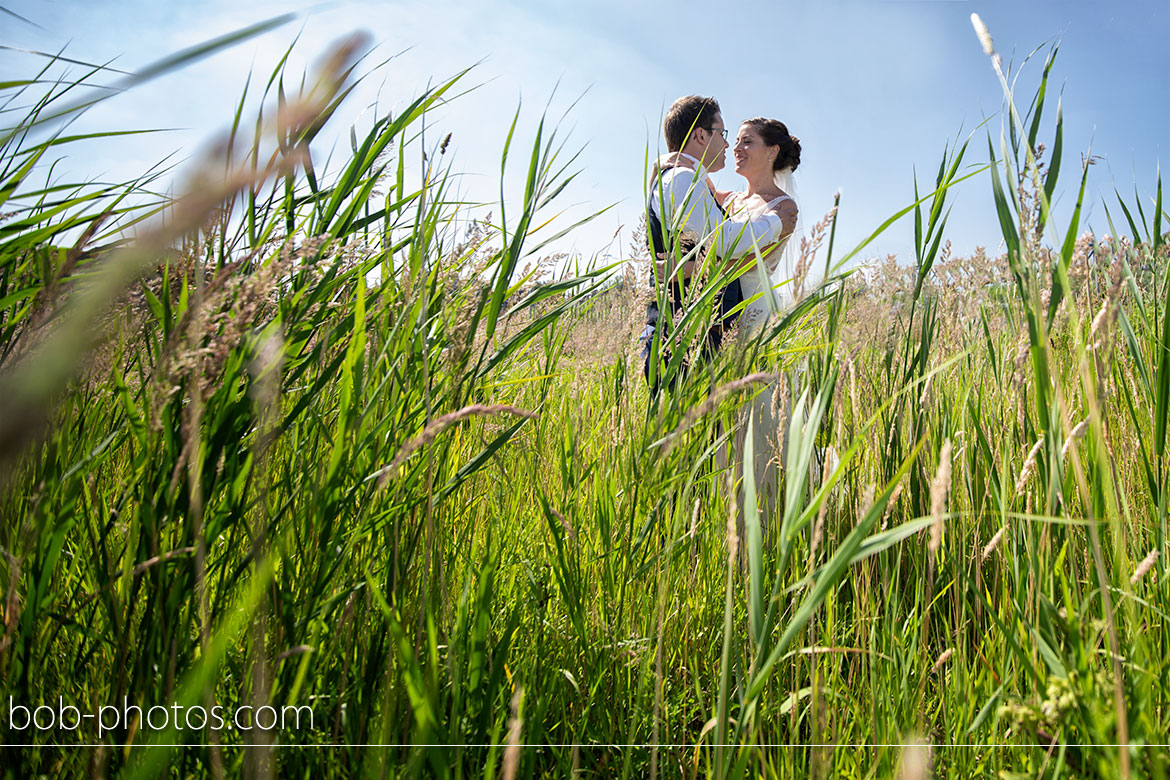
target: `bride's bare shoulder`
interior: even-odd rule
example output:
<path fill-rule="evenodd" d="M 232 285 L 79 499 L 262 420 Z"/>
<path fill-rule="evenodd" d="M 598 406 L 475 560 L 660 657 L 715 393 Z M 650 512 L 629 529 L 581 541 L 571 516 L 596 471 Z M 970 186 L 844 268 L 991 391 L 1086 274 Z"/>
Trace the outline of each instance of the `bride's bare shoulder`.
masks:
<path fill-rule="evenodd" d="M 796 201 L 790 197 L 784 197 L 777 202 L 773 202 L 770 206 L 770 211 L 780 217 L 782 221 L 795 220 L 799 210 Z"/>
<path fill-rule="evenodd" d="M 799 211 L 795 200 L 790 197 L 786 197 L 779 201 L 771 204 L 770 208 L 770 212 L 778 216 L 781 221 L 781 230 L 780 237 L 782 238 L 792 234 L 795 230 Z"/>

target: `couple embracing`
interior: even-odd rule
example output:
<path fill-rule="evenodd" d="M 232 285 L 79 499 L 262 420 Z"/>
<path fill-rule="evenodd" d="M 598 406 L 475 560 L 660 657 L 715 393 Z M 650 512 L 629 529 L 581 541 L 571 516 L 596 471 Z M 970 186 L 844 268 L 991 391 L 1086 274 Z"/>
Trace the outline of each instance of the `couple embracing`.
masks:
<path fill-rule="evenodd" d="M 768 316 L 792 303 L 791 283 L 796 263 L 787 243 L 797 227 L 798 209 L 791 192 L 792 174 L 800 163 L 801 144 L 781 121 L 757 117 L 741 123 L 734 138 L 735 171 L 744 178 L 747 187 L 741 191 L 718 191 L 707 175 L 725 168 L 729 133 L 715 98 L 688 95 L 675 101 L 664 119 L 664 133 L 669 153 L 656 161 L 647 208 L 647 236 L 651 253 L 657 257 L 658 284 L 665 285 L 674 320 L 687 306 L 692 282 L 702 270 L 710 277 L 726 274 L 735 278 L 718 295 L 718 316 L 707 336 L 703 351 L 709 358 L 720 346 L 727 328 L 736 323 L 741 333 L 751 333 L 762 327 Z M 644 370 L 653 394 L 658 390 L 657 375 L 670 357 L 653 366 L 649 340 L 643 347 Z M 643 338 L 653 338 L 653 327 L 649 323 Z"/>
<path fill-rule="evenodd" d="M 792 192 L 792 174 L 800 163 L 801 146 L 782 121 L 757 117 L 743 122 L 736 131 L 733 150 L 735 170 L 746 183 L 741 191 L 718 191 L 707 175 L 725 167 L 729 136 L 718 103 L 711 97 L 687 96 L 675 101 L 664 119 L 664 135 L 670 153 L 656 161 L 647 208 L 647 232 L 651 253 L 657 257 L 658 284 L 665 285 L 674 322 L 689 305 L 697 305 L 698 291 L 689 289 L 700 276 L 733 278 L 717 295 L 715 320 L 703 344 L 704 357 L 710 359 L 722 344 L 728 328 L 735 324 L 740 334 L 751 335 L 761 330 L 770 315 L 781 312 L 795 302 L 792 281 L 799 269 L 789 241 L 797 228 L 798 208 Z M 792 386 L 786 401 L 777 382 L 751 400 L 735 433 L 737 460 L 734 469 L 739 480 L 740 508 L 745 500 L 743 477 L 752 471 L 760 508 L 768 515 L 778 505 L 778 470 L 785 456 L 783 417 L 790 415 Z M 653 397 L 658 392 L 659 375 L 670 362 L 667 327 L 648 324 L 643 348 L 644 370 Z M 744 462 L 748 420 L 752 420 L 752 464 Z M 652 343 L 656 326 L 659 330 L 662 358 L 658 360 Z"/>

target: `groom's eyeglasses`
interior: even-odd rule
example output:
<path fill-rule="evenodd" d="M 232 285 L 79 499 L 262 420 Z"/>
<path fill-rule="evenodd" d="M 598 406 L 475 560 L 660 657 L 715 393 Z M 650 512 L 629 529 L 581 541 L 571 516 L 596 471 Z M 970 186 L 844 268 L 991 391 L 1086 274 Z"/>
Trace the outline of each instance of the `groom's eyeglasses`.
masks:
<path fill-rule="evenodd" d="M 728 135 L 728 128 L 704 128 L 713 133 L 719 133 L 722 137 L 724 141 L 727 141 Z"/>

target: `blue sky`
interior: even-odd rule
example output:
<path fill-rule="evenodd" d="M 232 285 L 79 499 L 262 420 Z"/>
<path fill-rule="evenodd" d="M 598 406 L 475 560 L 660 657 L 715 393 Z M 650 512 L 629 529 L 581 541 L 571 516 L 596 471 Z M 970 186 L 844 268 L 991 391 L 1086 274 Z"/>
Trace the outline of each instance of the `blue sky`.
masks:
<path fill-rule="evenodd" d="M 914 171 L 931 181 L 945 145 L 967 135 L 986 117 L 998 147 L 1002 90 L 969 22 L 972 11 L 982 15 L 1006 61 L 1018 63 L 1036 48 L 1060 39 L 1044 140 L 1051 141 L 1056 92 L 1063 97 L 1066 187 L 1057 193 L 1056 214 L 1063 221 L 1071 212 L 1081 152 L 1089 150 L 1101 158 L 1090 174 L 1090 225 L 1102 233 L 1108 229 L 1099 201 L 1113 192 L 1151 194 L 1170 133 L 1170 1 L 1095 2 L 1044 0 L 824 0 L 820 2 L 664 3 L 430 0 L 323 3 L 208 0 L 204 2 L 3 0 L 0 5 L 38 24 L 42 29 L 5 17 L 0 44 L 49 50 L 132 70 L 183 47 L 293 9 L 300 17 L 290 25 L 105 103 L 84 119 L 83 128 L 183 128 L 129 143 L 107 143 L 64 162 L 74 175 L 125 179 L 177 148 L 188 156 L 228 123 L 250 67 L 265 75 L 298 32 L 294 70 L 308 64 L 332 41 L 352 30 L 369 31 L 382 56 L 401 53 L 358 92 L 333 129 L 344 139 L 350 122 L 368 122 L 375 102 L 380 110 L 401 108 L 428 84 L 478 62 L 469 82 L 483 85 L 434 114 L 435 138 L 450 131 L 461 193 L 474 201 L 497 198 L 499 155 L 513 111 L 522 104 L 521 125 L 530 135 L 547 103 L 555 117 L 577 100 L 562 126 L 572 148 L 585 147 L 578 161 L 582 173 L 562 197 L 568 220 L 615 203 L 615 207 L 559 247 L 584 254 L 623 255 L 642 210 L 643 160 L 661 147 L 661 114 L 675 97 L 692 93 L 716 95 L 729 128 L 756 114 L 780 118 L 803 143 L 798 190 L 806 226 L 820 217 L 842 191 L 838 246 L 849 249 L 912 199 Z M 1000 246 L 985 174 L 958 189 L 949 234 L 958 253 Z M 912 255 L 912 224 L 905 219 L 871 245 L 864 256 Z M 38 61 L 29 56 L 0 51 L 3 78 L 28 74 Z M 1043 51 L 1024 67 L 1019 83 L 1029 96 L 1043 68 Z M 967 157 L 971 163 L 986 163 L 986 131 L 978 131 Z M 736 189 L 741 182 L 730 169 L 717 175 L 719 187 Z M 518 169 L 508 183 L 520 188 Z"/>

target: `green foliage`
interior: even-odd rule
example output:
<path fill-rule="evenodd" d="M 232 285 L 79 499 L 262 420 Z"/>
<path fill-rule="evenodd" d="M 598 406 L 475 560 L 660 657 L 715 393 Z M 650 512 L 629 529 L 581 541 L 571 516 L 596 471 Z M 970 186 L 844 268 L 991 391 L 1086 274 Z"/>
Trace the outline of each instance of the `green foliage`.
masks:
<path fill-rule="evenodd" d="M 501 192 L 498 223 L 452 198 L 442 148 L 424 146 L 427 111 L 453 94 L 464 73 L 427 90 L 397 116 L 376 117 L 335 171 L 313 159 L 310 143 L 352 92 L 363 47 L 347 41 L 298 96 L 285 93 L 284 59 L 267 80 L 251 138 L 239 102 L 228 147 L 203 163 L 204 179 L 175 200 L 149 195 L 154 174 L 115 186 L 61 185 L 50 157 L 86 140 L 54 130 L 85 101 L 60 107 L 86 80 L 50 83 L 0 147 L 0 199 L 16 212 L 0 225 L 1 644 L 2 695 L 27 708 L 64 701 L 91 713 L 106 705 L 313 708 L 312 727 L 246 731 L 120 721 L 103 732 L 6 728 L 5 776 L 570 776 L 892 776 L 911 761 L 910 741 L 933 742 L 940 776 L 1164 776 L 1169 595 L 1165 572 L 1170 316 L 1160 181 L 1149 223 L 1140 203 L 1119 202 L 1138 244 L 1095 242 L 1077 235 L 1088 167 L 1067 225 L 1051 207 L 1063 141 L 1059 106 L 1048 167 L 1038 146 L 1053 47 L 1029 112 L 1019 117 L 1006 79 L 1007 125 L 987 164 L 964 171 L 967 143 L 947 145 L 933 186 L 840 260 L 844 264 L 897 219 L 914 212 L 916 257 L 909 284 L 891 301 L 840 272 L 788 311 L 705 362 L 694 357 L 729 274 L 708 258 L 691 306 L 671 326 L 670 391 L 650 403 L 626 331 L 634 299 L 596 266 L 538 286 L 525 268 L 555 236 L 544 226 L 574 162 L 542 120 L 528 149 L 519 110 L 502 145 L 501 172 L 522 157 L 523 192 Z M 949 189 L 988 173 L 1007 248 L 1004 283 L 982 288 L 969 320 L 954 314 L 944 288 Z M 754 396 L 781 388 L 795 396 L 771 455 L 785 459 L 779 484 L 765 487 L 735 465 L 754 462 Z M 888 312 L 884 338 L 853 338 L 873 300 Z M 0 85 L 6 99 L 46 82 L 44 74 Z M 186 61 L 179 56 L 133 77 L 140 80 Z M 86 741 L 107 750 L 49 750 Z M 616 328 L 616 350 L 597 346 Z"/>

